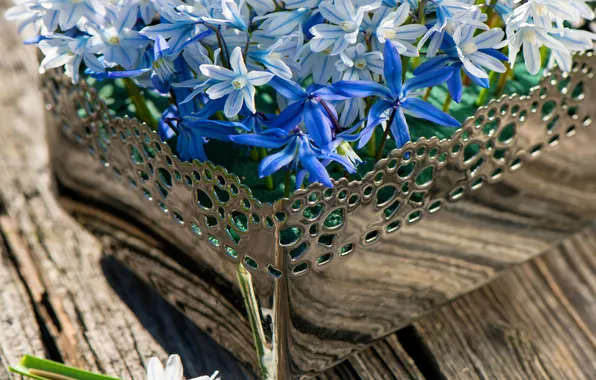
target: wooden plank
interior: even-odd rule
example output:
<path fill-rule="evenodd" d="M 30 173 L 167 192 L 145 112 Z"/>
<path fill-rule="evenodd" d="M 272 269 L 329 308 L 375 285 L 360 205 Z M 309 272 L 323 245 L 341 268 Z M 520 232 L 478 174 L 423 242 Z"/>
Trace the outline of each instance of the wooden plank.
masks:
<path fill-rule="evenodd" d="M 492 283 L 441 308 L 436 312 L 414 323 L 417 337 L 430 355 L 425 359 L 430 366 L 435 366 L 444 377 L 450 379 L 594 379 L 596 375 L 596 227 L 592 227 L 563 242 L 547 254 L 510 271 Z"/>
<path fill-rule="evenodd" d="M 0 235 L 0 379 L 7 379 L 12 378 L 8 371 L 8 365 L 18 362 L 21 356 L 26 353 L 37 355 L 49 355 L 48 349 L 44 345 L 41 331 L 36 319 L 37 311 L 31 302 L 28 288 L 24 285 L 18 269 L 19 265 L 15 257 L 11 256 L 5 241 Z M 0 216 L 1 220 L 7 216 Z"/>
<path fill-rule="evenodd" d="M 0 378 L 5 378 L 7 363 L 16 361 L 24 352 L 61 359 L 70 364 L 128 379 L 144 379 L 144 365 L 151 356 L 156 355 L 165 360 L 168 352 L 178 352 L 186 363 L 187 375 L 198 376 L 219 369 L 226 378 L 242 379 L 247 377 L 246 372 L 229 354 L 210 340 L 187 320 L 139 282 L 124 276 L 108 279 L 101 263 L 103 246 L 59 207 L 50 190 L 50 175 L 48 167 L 47 149 L 44 138 L 43 108 L 36 84 L 37 61 L 34 49 L 23 47 L 13 24 L 0 20 L 0 49 L 10 52 L 0 61 L 0 113 L 1 117 L 0 132 L 0 203 L 5 206 L 5 214 L 0 225 L 0 231 L 6 242 L 0 263 L 0 281 L 3 286 L 0 296 L 0 305 L 13 304 L 0 312 L 0 354 Z M 53 355 L 45 350 L 35 321 L 36 309 L 47 332 L 45 338 L 56 350 Z M 0 0 L 0 14 L 11 4 L 10 0 Z M 12 266 L 6 255 L 13 255 L 18 266 Z M 122 288 L 127 290 L 127 295 L 123 296 Z"/>

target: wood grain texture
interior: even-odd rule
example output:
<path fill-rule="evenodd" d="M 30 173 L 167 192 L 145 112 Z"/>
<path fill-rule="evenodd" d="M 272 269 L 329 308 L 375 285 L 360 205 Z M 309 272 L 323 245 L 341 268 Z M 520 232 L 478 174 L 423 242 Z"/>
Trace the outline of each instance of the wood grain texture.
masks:
<path fill-rule="evenodd" d="M 446 306 L 414 323 L 415 330 L 439 371 L 447 379 L 594 379 L 596 375 L 596 227 L 593 226 L 565 241 L 548 253 L 506 273 L 492 283 Z"/>
<path fill-rule="evenodd" d="M 103 266 L 101 262 L 103 255 L 101 243 L 67 214 L 58 204 L 50 188 L 50 175 L 44 134 L 43 107 L 37 88 L 37 62 L 34 49 L 23 47 L 13 24 L 0 19 L 0 48 L 7 53 L 0 62 L 0 140 L 2 144 L 0 151 L 0 241 L 0 284 L 0 306 L 9 306 L 0 310 L 0 379 L 8 378 L 6 371 L 7 363 L 15 363 L 24 352 L 65 361 L 69 364 L 127 379 L 142 379 L 145 375 L 144 365 L 151 356 L 156 355 L 164 361 L 168 353 L 178 352 L 186 363 L 187 374 L 194 376 L 211 373 L 217 368 L 228 378 L 245 378 L 245 370 L 227 353 L 153 292 L 121 271 Z M 0 0 L 0 14 L 11 4 L 11 0 Z"/>
<path fill-rule="evenodd" d="M 225 380 L 249 377 L 232 358 L 216 346 L 187 319 L 104 255 L 102 242 L 116 255 L 110 241 L 100 242 L 62 211 L 49 190 L 46 147 L 39 136 L 43 133 L 39 97 L 35 89 L 35 60 L 33 51 L 21 47 L 12 26 L 0 19 L 0 47 L 12 53 L 0 59 L 0 139 L 3 143 L 0 152 L 0 379 L 10 378 L 5 366 L 14 362 L 25 352 L 64 360 L 69 363 L 130 379 L 144 379 L 143 366 L 149 356 L 155 354 L 164 359 L 167 351 L 181 353 L 189 375 L 208 373 L 215 368 L 222 369 Z M 553 251 L 506 274 L 492 284 L 463 297 L 416 322 L 413 327 L 390 336 L 328 371 L 321 379 L 353 380 L 444 378 L 451 379 L 593 379 L 596 372 L 596 229 L 592 229 L 561 244 Z M 0 10 L 8 4 L 9 0 L 0 0 Z"/>

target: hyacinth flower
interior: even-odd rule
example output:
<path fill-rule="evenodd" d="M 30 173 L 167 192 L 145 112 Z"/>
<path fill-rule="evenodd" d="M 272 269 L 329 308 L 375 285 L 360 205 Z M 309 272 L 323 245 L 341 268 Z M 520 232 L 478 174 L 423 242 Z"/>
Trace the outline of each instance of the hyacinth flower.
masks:
<path fill-rule="evenodd" d="M 218 82 L 207 89 L 206 93 L 209 95 L 210 99 L 217 99 L 228 96 L 224 107 L 225 116 L 229 118 L 236 116 L 239 113 L 244 103 L 251 112 L 257 112 L 254 101 L 255 91 L 255 86 L 260 86 L 265 84 L 271 80 L 274 74 L 263 71 L 248 71 L 245 64 L 240 47 L 236 47 L 233 51 L 230 57 L 231 70 L 215 65 L 209 65 L 205 64 L 200 66 L 201 71 L 205 76 Z"/>
<path fill-rule="evenodd" d="M 271 122 L 271 127 L 283 129 L 292 128 L 304 121 L 307 133 L 317 146 L 326 151 L 328 150 L 333 137 L 339 126 L 337 123 L 337 112 L 330 102 L 352 98 L 351 95 L 337 93 L 331 86 L 326 86 L 314 84 L 304 89 L 294 82 L 278 77 L 274 77 L 269 83 L 278 93 L 286 99 L 292 102 L 289 106 L 285 108 L 275 120 Z"/>
<path fill-rule="evenodd" d="M 422 74 L 409 79 L 402 85 L 402 66 L 400 57 L 397 50 L 390 41 L 386 41 L 384 52 L 384 74 L 387 87 L 376 82 L 356 81 L 341 81 L 334 84 L 334 88 L 341 93 L 355 97 L 377 96 L 378 100 L 372 106 L 368 115 L 368 125 L 362 132 L 362 136 L 359 142 L 358 148 L 364 147 L 372 135 L 375 125 L 374 121 L 381 118 L 383 114 L 389 111 L 388 123 L 386 133 L 390 132 L 396 141 L 397 146 L 400 147 L 410 140 L 409 129 L 405 117 L 405 113 L 415 117 L 424 119 L 440 125 L 451 127 L 458 127 L 462 125 L 451 116 L 439 110 L 426 101 L 417 98 L 420 89 L 437 85 L 446 81 L 452 74 L 452 70 L 444 68 Z"/>
<path fill-rule="evenodd" d="M 448 89 L 451 96 L 456 102 L 460 103 L 463 93 L 463 87 L 461 75 L 461 69 L 476 84 L 485 88 L 489 87 L 488 75 L 484 68 L 497 72 L 506 72 L 506 67 L 499 61 L 506 61 L 507 57 L 494 48 L 500 43 L 504 35 L 503 31 L 497 28 L 478 34 L 474 36 L 475 27 L 469 26 L 461 26 L 456 29 L 453 38 L 446 35 L 441 48 L 446 54 L 433 57 L 423 63 L 414 70 L 414 76 L 446 67 L 450 68 L 454 74 L 447 80 Z"/>

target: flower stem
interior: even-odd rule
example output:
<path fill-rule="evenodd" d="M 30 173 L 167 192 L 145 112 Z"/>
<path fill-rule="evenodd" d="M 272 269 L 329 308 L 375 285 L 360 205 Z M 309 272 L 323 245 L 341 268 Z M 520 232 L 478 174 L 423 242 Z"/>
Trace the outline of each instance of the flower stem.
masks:
<path fill-rule="evenodd" d="M 273 179 L 270 175 L 264 178 L 264 180 L 266 189 L 270 191 L 274 189 Z M 268 156 L 266 148 L 258 148 L 259 152 L 259 155 L 261 160 L 267 157 Z"/>
<path fill-rule="evenodd" d="M 367 144 L 367 152 L 370 157 L 375 157 L 376 155 L 376 135 L 374 130 L 368 143 Z"/>
<path fill-rule="evenodd" d="M 291 180 L 291 170 L 287 170 L 285 174 L 284 187 L 284 197 L 288 198 L 290 196 Z"/>
<path fill-rule="evenodd" d="M 448 92 L 442 107 L 443 112 L 447 113 L 449 112 L 449 108 L 451 104 L 452 100 L 451 94 Z"/>
<path fill-rule="evenodd" d="M 381 141 L 379 145 L 379 147 L 376 153 L 376 161 L 380 160 L 383 154 L 384 147 L 387 140 L 390 129 L 391 126 L 393 122 L 397 112 L 397 108 L 394 108 L 390 116 L 389 120 L 387 124 Z"/>
<path fill-rule="evenodd" d="M 423 98 L 424 101 L 428 101 L 429 97 L 430 97 L 431 93 L 433 87 L 428 87 Z"/>
<path fill-rule="evenodd" d="M 485 88 L 482 88 L 478 97 L 475 104 L 479 107 L 484 105 L 487 101 L 490 92 L 490 88 L 493 86 L 497 76 L 497 72 L 491 71 L 489 75 L 489 87 Z"/>
<path fill-rule="evenodd" d="M 410 57 L 402 56 L 402 81 L 405 81 L 408 67 L 410 59 Z"/>
<path fill-rule="evenodd" d="M 259 152 L 256 147 L 252 147 L 250 151 L 250 156 L 251 160 L 255 162 L 259 162 L 260 160 Z"/>
<path fill-rule="evenodd" d="M 138 87 L 131 78 L 122 78 L 126 89 L 133 104 L 134 104 L 136 112 L 136 116 L 143 122 L 145 122 L 148 126 L 154 130 L 157 130 L 157 121 L 153 117 L 146 104 L 145 99 Z"/>
<path fill-rule="evenodd" d="M 496 89 L 495 97 L 497 98 L 501 96 L 503 94 L 506 83 L 509 76 L 509 72 L 512 68 L 508 67 L 506 72 L 500 74 L 499 80 Z"/>
<path fill-rule="evenodd" d="M 218 27 L 212 25 L 206 24 L 204 24 L 208 27 L 216 34 L 218 45 L 221 51 L 222 60 L 223 66 L 229 69 L 231 68 L 230 61 L 230 57 L 229 52 L 222 35 L 221 36 L 221 32 Z"/>

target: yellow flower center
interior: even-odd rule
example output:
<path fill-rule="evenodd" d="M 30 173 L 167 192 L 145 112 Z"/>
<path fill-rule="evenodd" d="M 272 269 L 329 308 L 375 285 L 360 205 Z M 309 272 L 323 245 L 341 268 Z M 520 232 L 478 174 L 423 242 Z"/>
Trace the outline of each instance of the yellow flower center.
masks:
<path fill-rule="evenodd" d="M 477 45 L 473 42 L 467 42 L 463 44 L 460 47 L 465 56 L 466 55 L 467 55 L 475 53 L 478 49 Z"/>
<path fill-rule="evenodd" d="M 528 42 L 532 44 L 536 44 L 537 40 L 536 33 L 533 29 L 529 28 L 525 28 L 523 31 L 523 39 Z"/>
<path fill-rule="evenodd" d="M 356 68 L 360 69 L 364 69 L 365 68 L 367 64 L 365 60 L 363 59 L 357 59 L 354 64 Z"/>
<path fill-rule="evenodd" d="M 345 32 L 351 32 L 355 30 L 355 25 L 353 22 L 349 21 L 342 21 L 339 26 Z"/>
<path fill-rule="evenodd" d="M 109 44 L 114 45 L 119 45 L 120 43 L 120 38 L 117 36 L 113 36 L 108 39 Z"/>

